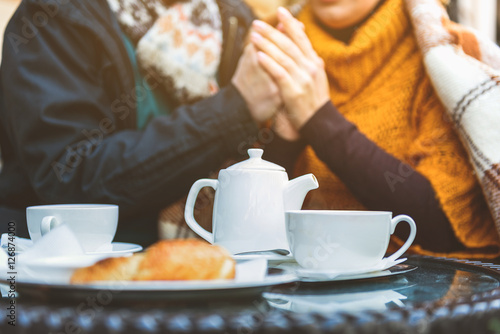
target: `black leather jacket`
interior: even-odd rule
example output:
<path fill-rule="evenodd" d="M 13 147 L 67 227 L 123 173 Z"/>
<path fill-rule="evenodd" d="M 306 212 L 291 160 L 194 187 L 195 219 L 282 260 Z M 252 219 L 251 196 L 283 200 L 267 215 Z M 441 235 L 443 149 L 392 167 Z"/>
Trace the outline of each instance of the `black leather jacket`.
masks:
<path fill-rule="evenodd" d="M 156 231 L 157 214 L 160 209 L 185 194 L 195 180 L 217 170 L 227 157 L 245 154 L 245 147 L 258 131 L 251 117 L 242 98 L 229 81 L 241 53 L 243 37 L 253 18 L 252 12 L 238 0 L 220 0 L 220 4 L 224 33 L 224 51 L 219 77 L 222 88 L 219 93 L 200 102 L 176 109 L 171 116 L 156 117 L 142 132 L 136 129 L 135 84 L 131 65 L 120 35 L 118 23 L 105 0 L 24 0 L 6 28 L 0 72 L 0 138 L 3 166 L 0 176 L 0 207 L 23 210 L 29 205 L 49 203 L 114 203 L 120 206 L 120 229 L 127 225 L 139 234 L 144 228 Z M 2 222 L 10 218 L 3 216 Z"/>

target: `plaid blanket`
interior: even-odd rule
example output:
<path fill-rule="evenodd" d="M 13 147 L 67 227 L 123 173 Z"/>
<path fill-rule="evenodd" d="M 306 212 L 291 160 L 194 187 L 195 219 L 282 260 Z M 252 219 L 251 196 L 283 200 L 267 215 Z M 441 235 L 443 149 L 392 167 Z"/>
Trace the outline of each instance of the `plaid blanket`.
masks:
<path fill-rule="evenodd" d="M 500 49 L 496 44 L 472 30 L 451 22 L 443 6 L 437 0 L 405 0 L 418 42 L 424 57 L 425 65 L 434 87 L 463 142 L 482 188 L 499 233 L 500 235 Z"/>

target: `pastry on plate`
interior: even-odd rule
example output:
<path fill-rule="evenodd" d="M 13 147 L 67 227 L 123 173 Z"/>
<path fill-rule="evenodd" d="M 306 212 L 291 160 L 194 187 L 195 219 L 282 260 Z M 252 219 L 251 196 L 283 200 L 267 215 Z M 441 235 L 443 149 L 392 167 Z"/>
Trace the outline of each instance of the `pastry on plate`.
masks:
<path fill-rule="evenodd" d="M 119 280 L 134 281 L 157 280 L 202 280 L 231 279 L 235 277 L 235 262 L 230 255 L 224 248 L 195 239 L 177 239 L 173 240 L 162 240 L 147 248 L 144 252 L 125 257 L 115 257 L 102 260 L 91 266 L 75 270 L 71 278 L 71 283 L 78 284 L 100 281 L 111 281 Z"/>

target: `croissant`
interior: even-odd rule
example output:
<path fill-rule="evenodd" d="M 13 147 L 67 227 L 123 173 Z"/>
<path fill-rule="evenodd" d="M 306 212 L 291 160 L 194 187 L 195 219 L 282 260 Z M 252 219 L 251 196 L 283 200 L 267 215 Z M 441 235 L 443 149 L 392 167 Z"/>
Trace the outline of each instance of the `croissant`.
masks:
<path fill-rule="evenodd" d="M 80 284 L 98 281 L 131 280 L 137 281 L 152 280 L 200 280 L 231 279 L 235 277 L 235 262 L 227 251 L 220 246 L 214 245 L 195 239 L 179 239 L 175 240 L 163 240 L 154 244 L 141 253 L 137 253 L 128 257 L 115 257 L 102 260 L 91 266 L 77 269 L 73 274 L 70 281 L 74 284 Z"/>

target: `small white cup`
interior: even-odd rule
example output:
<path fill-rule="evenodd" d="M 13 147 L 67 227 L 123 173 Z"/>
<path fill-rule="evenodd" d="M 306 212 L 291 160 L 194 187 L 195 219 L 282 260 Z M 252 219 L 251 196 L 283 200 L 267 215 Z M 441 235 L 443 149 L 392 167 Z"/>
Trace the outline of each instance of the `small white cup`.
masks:
<path fill-rule="evenodd" d="M 387 258 L 390 262 L 397 259 L 411 246 L 416 234 L 416 224 L 410 216 L 402 215 L 392 218 L 392 212 L 374 211 L 299 210 L 286 212 L 286 232 L 291 252 L 299 265 L 307 269 L 343 271 L 350 270 L 367 269 L 380 264 L 387 250 L 390 238 L 399 222 L 404 221 L 408 223 L 411 229 L 409 237 L 399 250 Z"/>
<path fill-rule="evenodd" d="M 106 246 L 111 244 L 116 232 L 118 223 L 118 206 L 105 204 L 61 204 L 59 205 L 44 205 L 27 207 L 26 211 L 28 228 L 31 239 L 35 242 L 53 229 L 62 224 L 66 224 L 75 235 L 85 252 L 94 252 Z"/>

